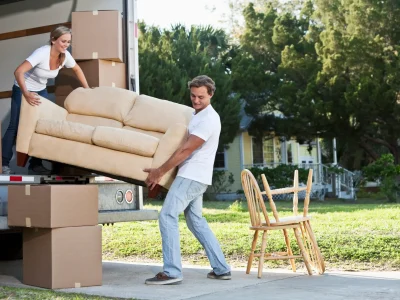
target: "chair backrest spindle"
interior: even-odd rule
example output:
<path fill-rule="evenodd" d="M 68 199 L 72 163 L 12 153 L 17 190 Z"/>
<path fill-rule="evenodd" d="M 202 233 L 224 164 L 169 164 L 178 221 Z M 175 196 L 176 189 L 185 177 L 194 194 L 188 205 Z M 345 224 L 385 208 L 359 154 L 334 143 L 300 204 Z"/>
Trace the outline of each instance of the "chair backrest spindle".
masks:
<path fill-rule="evenodd" d="M 276 221 L 279 221 L 279 218 L 276 206 L 273 200 L 273 197 L 271 193 L 271 190 L 265 175 L 263 174 L 261 174 L 261 176 L 264 187 L 267 197 L 268 197 L 270 206 L 273 214 Z"/>
<path fill-rule="evenodd" d="M 250 218 L 252 226 L 256 227 L 258 226 L 262 226 L 265 221 L 267 226 L 270 226 L 270 223 L 267 212 L 262 195 L 261 191 L 256 180 L 253 175 L 249 170 L 245 169 L 241 172 L 241 178 L 242 184 L 247 201 Z"/>
<path fill-rule="evenodd" d="M 308 210 L 310 199 L 311 190 L 312 186 L 313 174 L 313 169 L 310 169 L 309 171 L 307 183 L 306 189 L 306 193 L 304 201 L 303 214 L 303 216 L 307 216 L 308 214 Z"/>
<path fill-rule="evenodd" d="M 294 190 L 293 195 L 293 212 L 296 217 L 298 214 L 298 191 L 299 187 L 298 176 L 298 170 L 295 170 L 294 175 L 293 186 Z"/>

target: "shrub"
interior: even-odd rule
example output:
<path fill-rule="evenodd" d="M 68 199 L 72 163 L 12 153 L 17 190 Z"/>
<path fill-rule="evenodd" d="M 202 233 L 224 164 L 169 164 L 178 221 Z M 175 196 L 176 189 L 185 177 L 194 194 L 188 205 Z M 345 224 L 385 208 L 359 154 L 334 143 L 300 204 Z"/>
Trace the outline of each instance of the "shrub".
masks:
<path fill-rule="evenodd" d="M 271 188 L 281 188 L 290 186 L 294 185 L 293 184 L 294 173 L 297 168 L 299 175 L 299 182 L 306 183 L 308 176 L 308 170 L 303 168 L 299 168 L 298 166 L 290 165 L 286 165 L 282 164 L 274 168 L 267 168 L 269 167 L 261 168 L 252 168 L 249 170 L 253 173 L 261 188 L 262 186 L 261 174 L 265 174 L 268 182 Z"/>
<path fill-rule="evenodd" d="M 396 165 L 394 162 L 394 158 L 392 154 L 383 154 L 379 159 L 374 162 L 363 168 L 363 174 L 367 180 L 378 181 L 380 184 L 381 191 L 384 193 L 389 202 L 395 202 L 397 201 L 400 190 L 399 175 L 400 177 L 400 165 Z"/>

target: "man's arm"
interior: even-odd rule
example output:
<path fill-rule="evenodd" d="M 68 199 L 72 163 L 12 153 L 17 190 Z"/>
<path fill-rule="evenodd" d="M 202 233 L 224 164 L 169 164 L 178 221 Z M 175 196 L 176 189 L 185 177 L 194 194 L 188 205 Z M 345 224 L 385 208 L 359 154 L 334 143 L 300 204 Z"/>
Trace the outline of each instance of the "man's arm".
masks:
<path fill-rule="evenodd" d="M 174 153 L 164 164 L 157 168 L 148 168 L 143 171 L 150 173 L 145 181 L 150 190 L 154 188 L 159 182 L 164 174 L 181 163 L 193 153 L 197 149 L 206 141 L 195 135 L 189 135 L 188 139 L 184 142 L 182 146 L 175 151 Z"/>

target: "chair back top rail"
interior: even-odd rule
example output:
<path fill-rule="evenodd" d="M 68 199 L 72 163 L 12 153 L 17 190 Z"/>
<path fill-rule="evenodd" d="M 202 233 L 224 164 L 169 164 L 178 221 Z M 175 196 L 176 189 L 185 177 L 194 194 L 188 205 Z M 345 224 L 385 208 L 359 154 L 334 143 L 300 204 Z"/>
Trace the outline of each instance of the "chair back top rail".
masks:
<path fill-rule="evenodd" d="M 307 187 L 300 187 L 297 189 L 296 189 L 293 187 L 289 187 L 285 188 L 282 188 L 271 190 L 271 195 L 285 194 L 298 192 L 302 191 L 306 191 L 307 189 Z M 266 192 L 264 191 L 261 193 L 266 195 Z M 263 174 L 261 175 L 265 177 L 265 175 Z"/>
<path fill-rule="evenodd" d="M 286 194 L 293 194 L 293 212 L 296 217 L 298 214 L 298 192 L 302 191 L 306 192 L 303 209 L 303 215 L 305 218 L 308 214 L 308 211 L 312 186 L 313 174 L 313 169 L 309 169 L 307 184 L 305 187 L 299 187 L 299 183 L 298 170 L 295 170 L 294 175 L 293 186 L 284 188 L 275 189 L 271 190 L 265 175 L 263 173 L 261 176 L 265 191 L 261 192 L 262 195 L 267 195 L 272 212 L 276 221 L 279 222 L 279 218 L 277 209 L 273 199 L 273 195 Z"/>

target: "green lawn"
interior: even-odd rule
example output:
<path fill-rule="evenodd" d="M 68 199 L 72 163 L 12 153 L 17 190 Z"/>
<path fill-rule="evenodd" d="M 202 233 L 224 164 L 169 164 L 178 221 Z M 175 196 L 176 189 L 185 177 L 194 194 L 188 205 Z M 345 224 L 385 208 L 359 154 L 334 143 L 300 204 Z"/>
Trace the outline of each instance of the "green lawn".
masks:
<path fill-rule="evenodd" d="M 313 229 L 325 260 L 328 269 L 357 270 L 400 270 L 400 204 L 388 204 L 378 200 L 358 200 L 356 204 L 337 200 L 329 200 L 324 202 L 312 201 L 310 207 L 310 213 L 313 217 L 312 222 Z M 161 239 L 157 221 L 121 223 L 103 228 L 103 258 L 109 260 L 116 259 L 120 260 L 158 262 L 162 262 Z M 219 240 L 229 263 L 234 266 L 241 267 L 245 266 L 251 243 L 253 232 L 248 229 L 249 217 L 245 203 L 240 205 L 229 202 L 208 202 L 204 203 L 203 214 Z M 208 261 L 201 246 L 187 228 L 183 215 L 180 216 L 180 223 L 182 258 L 185 263 L 207 265 Z M 285 250 L 284 241 L 280 232 L 272 232 L 268 239 L 269 244 L 268 249 Z M 292 203 L 288 202 L 277 202 L 277 206 L 282 215 L 290 214 Z M 290 267 L 286 261 L 268 262 L 265 267 Z M 163 202 L 150 201 L 146 204 L 146 208 L 160 209 Z"/>
<path fill-rule="evenodd" d="M 325 202 L 311 202 L 310 211 L 313 217 L 312 225 L 328 269 L 357 270 L 400 270 L 400 221 L 400 204 L 386 204 L 378 200 L 360 200 L 356 203 L 348 203 L 338 200 L 329 200 Z M 122 223 L 103 227 L 103 258 L 145 262 L 162 262 L 161 241 L 157 221 Z M 228 202 L 204 202 L 204 215 L 207 219 L 210 226 L 218 238 L 229 263 L 233 266 L 245 266 L 252 238 L 252 232 L 248 229 L 249 219 L 246 205 Z M 41 299 L 74 300 L 92 299 L 104 300 L 116 298 L 95 297 L 83 295 L 63 293 L 37 289 L 27 289 L 0 287 L 0 299 L 26 299 L 32 300 Z M 185 263 L 207 265 L 208 261 L 202 248 L 187 228 L 182 215 L 180 221 L 182 257 Z M 285 246 L 281 234 L 276 232 L 269 235 L 269 249 L 284 250 Z M 291 202 L 278 202 L 277 206 L 282 215 L 291 214 Z M 278 267 L 289 268 L 288 262 L 266 262 L 265 268 Z M 153 202 L 146 204 L 147 208 L 161 209 L 162 202 Z M 299 260 L 299 267 L 304 266 Z"/>
<path fill-rule="evenodd" d="M 48 290 L 37 289 L 23 288 L 0 287 L 0 299 L 15 300 L 68 300 L 96 300 L 119 299 L 117 298 L 109 298 L 105 297 L 91 296 L 80 294 L 75 294 L 56 292 Z"/>

